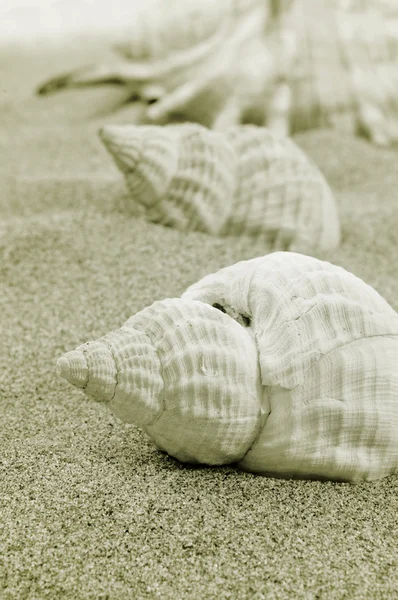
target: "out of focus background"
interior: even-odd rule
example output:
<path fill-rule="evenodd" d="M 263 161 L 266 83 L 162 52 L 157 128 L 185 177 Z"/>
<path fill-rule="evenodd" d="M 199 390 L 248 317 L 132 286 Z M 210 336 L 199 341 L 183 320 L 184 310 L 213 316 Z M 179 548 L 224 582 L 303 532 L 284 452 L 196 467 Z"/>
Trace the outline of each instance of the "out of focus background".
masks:
<path fill-rule="evenodd" d="M 60 37 L 90 31 L 94 34 L 112 31 L 123 30 L 128 16 L 132 13 L 136 0 L 75 0 L 1 0 L 0 5 L 0 43 L 42 41 L 47 40 L 51 41 Z"/>

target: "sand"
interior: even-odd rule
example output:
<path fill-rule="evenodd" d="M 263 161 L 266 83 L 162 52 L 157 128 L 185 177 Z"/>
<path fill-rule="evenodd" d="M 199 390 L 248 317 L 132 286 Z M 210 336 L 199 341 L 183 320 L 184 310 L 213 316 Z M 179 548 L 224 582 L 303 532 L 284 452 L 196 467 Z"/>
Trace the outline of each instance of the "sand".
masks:
<path fill-rule="evenodd" d="M 114 115 L 97 116 L 124 95 L 116 86 L 77 90 L 42 100 L 31 96 L 34 85 L 58 70 L 79 65 L 80 48 L 61 47 L 56 51 L 9 49 L 1 53 L 2 87 L 0 106 L 0 358 L 0 596 L 1 600 L 46 599 L 270 599 L 391 599 L 398 596 L 397 542 L 398 476 L 359 485 L 266 478 L 237 471 L 233 468 L 190 468 L 157 451 L 137 428 L 120 422 L 103 406 L 92 402 L 55 375 L 57 356 L 120 325 L 132 314 L 159 298 L 179 296 L 187 286 L 207 273 L 242 259 L 262 255 L 267 249 L 248 240 L 234 243 L 199 233 L 185 234 L 131 217 L 126 210 L 126 194 L 123 181 L 96 135 L 102 123 L 128 122 L 136 108 L 124 108 Z M 330 182 L 339 203 L 344 241 L 338 250 L 320 256 L 345 267 L 369 282 L 398 310 L 398 174 L 396 154 L 337 133 L 316 131 L 295 138 L 314 159 Z M 87 51 L 87 62 L 104 52 L 93 43 Z"/>

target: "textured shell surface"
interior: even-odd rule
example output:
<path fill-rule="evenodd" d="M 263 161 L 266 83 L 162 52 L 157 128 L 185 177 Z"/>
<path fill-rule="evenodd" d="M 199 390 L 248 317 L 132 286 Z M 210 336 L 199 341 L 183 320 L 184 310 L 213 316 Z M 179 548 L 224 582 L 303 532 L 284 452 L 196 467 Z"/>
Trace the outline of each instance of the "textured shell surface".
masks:
<path fill-rule="evenodd" d="M 336 203 L 327 182 L 317 167 L 294 142 L 267 129 L 249 125 L 229 128 L 224 132 L 213 131 L 194 123 L 159 126 L 108 125 L 101 130 L 101 138 L 125 177 L 130 192 L 132 213 L 143 215 L 150 220 L 182 230 L 198 230 L 221 236 L 249 236 L 262 239 L 272 249 L 308 252 L 334 248 L 339 244 L 340 228 Z"/>
<path fill-rule="evenodd" d="M 160 449 L 182 461 L 191 463 L 220 464 L 235 462 L 247 452 L 258 435 L 262 422 L 269 411 L 266 391 L 261 387 L 256 346 L 250 334 L 229 316 L 201 302 L 177 299 L 169 299 L 156 302 L 129 319 L 119 330 L 113 331 L 96 341 L 84 344 L 60 358 L 58 362 L 59 373 L 94 399 L 107 403 L 113 413 L 124 421 L 140 425 Z"/>
<path fill-rule="evenodd" d="M 157 446 L 183 462 L 215 465 L 233 463 L 248 471 L 279 476 L 329 479 L 356 482 L 376 479 L 398 472 L 398 314 L 372 287 L 342 268 L 307 256 L 288 252 L 278 252 L 238 263 L 207 276 L 187 289 L 181 298 L 158 301 L 131 317 L 121 328 L 64 355 L 58 361 L 58 373 L 97 400 L 107 403 L 115 415 L 144 429 Z"/>
<path fill-rule="evenodd" d="M 277 252 L 267 256 L 241 262 L 204 278 L 185 292 L 181 298 L 199 300 L 222 307 L 229 314 L 240 314 L 250 321 L 258 349 L 262 385 L 268 388 L 271 412 L 256 442 L 240 463 L 241 467 L 251 471 L 306 476 L 313 476 L 352 481 L 371 480 L 396 472 L 398 466 L 398 314 L 373 288 L 342 268 L 314 258 L 293 253 Z"/>

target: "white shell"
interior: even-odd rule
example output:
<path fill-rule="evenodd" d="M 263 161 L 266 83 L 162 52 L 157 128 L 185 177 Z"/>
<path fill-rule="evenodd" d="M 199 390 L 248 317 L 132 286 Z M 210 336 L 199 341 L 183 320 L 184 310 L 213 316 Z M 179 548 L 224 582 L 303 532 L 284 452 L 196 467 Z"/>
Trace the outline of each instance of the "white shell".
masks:
<path fill-rule="evenodd" d="M 211 131 L 196 123 L 162 126 L 107 126 L 101 130 L 101 137 L 126 179 L 130 192 L 132 211 L 154 221 L 183 230 L 195 229 L 221 236 L 237 236 L 246 235 L 262 239 L 269 248 L 307 252 L 332 249 L 339 244 L 339 222 L 335 200 L 325 179 L 317 167 L 291 139 L 276 135 L 267 129 L 249 125 L 230 128 L 223 132 Z"/>
<path fill-rule="evenodd" d="M 256 442 L 238 465 L 251 471 L 358 481 L 375 479 L 398 471 L 398 315 L 374 289 L 342 268 L 310 257 L 289 253 L 278 252 L 267 256 L 238 263 L 206 277 L 189 288 L 181 297 L 221 305 L 228 314 L 240 314 L 250 319 L 258 350 L 262 385 L 268 389 L 271 412 Z"/>
<path fill-rule="evenodd" d="M 258 436 L 262 415 L 267 409 L 263 404 L 256 349 L 253 339 L 240 325 L 218 310 L 203 303 L 188 300 L 168 299 L 154 304 L 129 319 L 121 329 L 112 332 L 96 341 L 84 344 L 58 360 L 58 372 L 75 386 L 83 388 L 85 393 L 97 400 L 107 403 L 114 414 L 123 420 L 141 426 L 154 441 L 159 449 L 164 450 L 181 461 L 193 463 L 220 464 L 235 462 L 245 454 Z"/>
<path fill-rule="evenodd" d="M 156 302 L 127 321 L 123 327 L 60 358 L 57 365 L 60 374 L 95 398 L 107 402 L 115 414 L 124 420 L 140 425 L 159 447 L 184 462 L 214 464 L 236 463 L 242 468 L 257 473 L 353 481 L 372 480 L 398 472 L 398 315 L 374 289 L 340 267 L 295 253 L 278 252 L 273 254 L 238 263 L 206 277 L 189 288 L 181 298 Z"/>

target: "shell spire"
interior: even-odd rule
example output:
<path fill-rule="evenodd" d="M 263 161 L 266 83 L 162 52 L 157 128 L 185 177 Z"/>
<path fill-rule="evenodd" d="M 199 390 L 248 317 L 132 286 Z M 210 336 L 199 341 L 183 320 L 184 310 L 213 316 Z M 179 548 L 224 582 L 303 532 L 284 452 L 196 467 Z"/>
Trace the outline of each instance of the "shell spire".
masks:
<path fill-rule="evenodd" d="M 156 212 L 151 211 L 160 201 L 177 170 L 178 152 L 178 145 L 171 143 L 172 131 L 162 131 L 162 128 L 149 126 L 129 126 L 107 125 L 100 130 L 100 137 L 120 170 L 124 173 L 130 192 L 134 199 L 150 210 L 151 217 L 156 220 Z"/>
<path fill-rule="evenodd" d="M 82 388 L 87 395 L 111 406 L 112 410 L 125 421 L 144 426 L 156 419 L 162 410 L 162 396 L 163 384 L 160 374 L 160 365 L 156 354 L 148 337 L 143 333 L 130 327 L 110 333 L 96 341 L 86 343 L 59 358 L 57 364 L 57 372 L 70 383 L 78 388 Z"/>
<path fill-rule="evenodd" d="M 143 129 L 133 126 L 107 125 L 100 129 L 99 134 L 102 141 L 114 159 L 117 166 L 122 172 L 127 174 L 138 167 L 142 157 L 144 144 Z"/>
<path fill-rule="evenodd" d="M 220 232 L 230 214 L 236 183 L 236 168 L 237 160 L 226 139 L 216 133 L 196 124 L 161 126 L 106 126 L 100 132 L 100 136 L 117 165 L 124 175 L 133 201 L 133 212 L 143 209 L 146 217 L 150 220 L 182 230 L 195 229 L 215 234 Z"/>
<path fill-rule="evenodd" d="M 88 381 L 88 365 L 84 353 L 79 350 L 68 352 L 68 353 L 58 359 L 57 364 L 57 373 L 71 384 L 84 389 Z"/>
<path fill-rule="evenodd" d="M 212 131 L 198 124 L 187 123 L 160 127 L 108 126 L 102 130 L 101 137 L 124 176 L 131 195 L 132 211 L 141 210 L 141 214 L 150 220 L 182 230 L 200 230 L 214 235 L 239 237 L 245 235 L 263 240 L 270 249 L 306 252 L 334 249 L 340 242 L 340 225 L 336 203 L 331 190 L 319 169 L 291 139 L 274 134 L 268 129 L 248 125 L 229 128 L 225 131 Z"/>
<path fill-rule="evenodd" d="M 155 303 L 133 316 L 118 330 L 111 332 L 99 340 L 85 344 L 60 358 L 58 362 L 58 372 L 94 399 L 106 401 L 113 413 L 124 421 L 140 425 L 154 441 L 157 446 L 182 461 L 215 464 L 231 463 L 242 458 L 252 445 L 259 432 L 262 418 L 268 413 L 268 403 L 260 384 L 256 347 L 249 332 L 226 314 L 201 302 L 170 299 Z M 87 383 L 73 374 L 70 366 L 77 355 L 87 361 Z"/>

